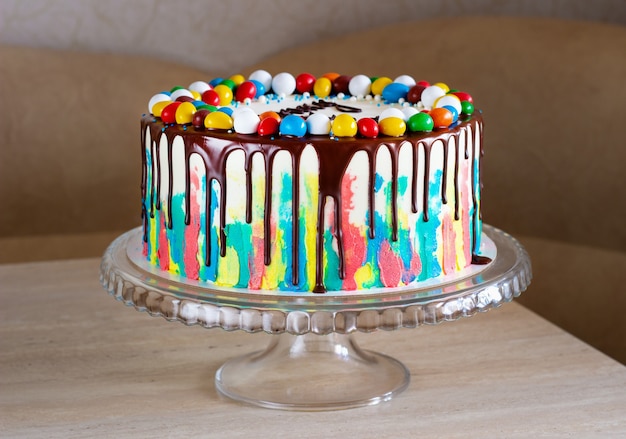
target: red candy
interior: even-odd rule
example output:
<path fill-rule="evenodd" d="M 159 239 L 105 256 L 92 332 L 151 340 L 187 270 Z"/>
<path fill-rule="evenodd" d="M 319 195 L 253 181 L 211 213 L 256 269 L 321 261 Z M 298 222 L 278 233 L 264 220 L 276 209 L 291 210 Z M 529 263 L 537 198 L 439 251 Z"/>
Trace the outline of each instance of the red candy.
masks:
<path fill-rule="evenodd" d="M 357 125 L 358 131 L 361 136 L 370 138 L 374 138 L 378 136 L 379 132 L 379 128 L 378 123 L 374 119 L 370 118 L 363 118 L 358 120 Z"/>
<path fill-rule="evenodd" d="M 266 117 L 259 122 L 258 126 L 257 131 L 260 136 L 265 136 L 277 134 L 279 130 L 280 122 L 273 117 Z"/>
<path fill-rule="evenodd" d="M 195 112 L 192 119 L 192 125 L 197 128 L 204 128 L 204 120 L 206 116 L 210 113 L 210 111 L 205 109 L 202 109 Z"/>
<path fill-rule="evenodd" d="M 308 73 L 302 73 L 296 77 L 296 89 L 298 93 L 303 94 L 307 92 L 312 94 L 313 89 L 316 79 L 312 74 Z"/>
<path fill-rule="evenodd" d="M 427 86 L 421 85 L 419 83 L 414 86 L 410 88 L 406 98 L 408 102 L 412 103 L 413 104 L 417 103 L 421 100 L 421 96 L 423 91 Z M 423 82 L 425 81 L 421 81 L 419 82 Z"/>
<path fill-rule="evenodd" d="M 239 85 L 236 90 L 235 97 L 237 101 L 242 102 L 246 99 L 254 99 L 256 95 L 257 90 L 256 86 L 253 82 L 249 81 L 245 81 Z"/>
<path fill-rule="evenodd" d="M 210 105 L 218 106 L 220 103 L 220 97 L 218 93 L 211 89 L 204 92 L 201 96 L 201 100 L 206 103 Z"/>
<path fill-rule="evenodd" d="M 430 86 L 430 83 L 427 81 L 422 81 L 424 80 L 416 82 L 416 86 L 417 85 L 421 86 L 426 87 Z"/>
<path fill-rule="evenodd" d="M 167 124 L 176 123 L 176 111 L 178 107 L 182 104 L 182 102 L 176 101 L 169 104 L 162 110 L 161 114 L 161 118 L 163 122 Z"/>
<path fill-rule="evenodd" d="M 471 103 L 473 103 L 473 101 L 472 96 L 465 92 L 458 91 L 456 92 L 450 93 L 458 97 L 460 101 L 467 101 Z"/>

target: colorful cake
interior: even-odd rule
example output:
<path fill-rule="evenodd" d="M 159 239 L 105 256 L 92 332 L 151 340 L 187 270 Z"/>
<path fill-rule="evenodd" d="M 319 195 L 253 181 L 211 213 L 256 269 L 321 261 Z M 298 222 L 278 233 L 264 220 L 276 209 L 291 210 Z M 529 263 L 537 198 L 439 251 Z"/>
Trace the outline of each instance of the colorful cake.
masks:
<path fill-rule="evenodd" d="M 310 74 L 270 74 L 259 69 L 246 78 L 241 75 L 195 82 L 187 88 L 177 87 L 153 96 L 141 121 L 143 252 L 148 264 L 172 274 L 222 288 L 234 288 L 266 292 L 285 291 L 306 293 L 349 292 L 418 286 L 424 282 L 461 274 L 472 265 L 490 262 L 481 252 L 480 179 L 483 123 L 470 95 L 441 83 L 430 84 L 404 75 L 397 78 L 341 75 L 330 73 L 317 77 Z"/>

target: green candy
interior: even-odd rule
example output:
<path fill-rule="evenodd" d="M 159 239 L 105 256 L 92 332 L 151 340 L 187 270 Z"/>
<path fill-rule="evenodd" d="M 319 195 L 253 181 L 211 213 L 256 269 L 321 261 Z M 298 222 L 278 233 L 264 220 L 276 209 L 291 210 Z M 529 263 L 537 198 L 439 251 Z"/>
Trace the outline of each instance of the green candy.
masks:
<path fill-rule="evenodd" d="M 408 119 L 407 123 L 407 127 L 409 131 L 416 132 L 428 132 L 433 130 L 434 126 L 434 122 L 431 116 L 426 113 L 421 112 L 413 115 Z"/>
<path fill-rule="evenodd" d="M 220 84 L 220 85 L 224 85 L 228 87 L 232 90 L 236 87 L 236 84 L 233 80 L 229 79 L 224 79 Z"/>
<path fill-rule="evenodd" d="M 464 114 L 468 115 L 472 115 L 474 111 L 474 106 L 471 102 L 467 101 L 462 101 L 461 104 L 461 112 Z"/>
<path fill-rule="evenodd" d="M 170 93 L 173 93 L 177 90 L 184 89 L 184 87 L 180 86 L 174 86 L 170 91 Z"/>

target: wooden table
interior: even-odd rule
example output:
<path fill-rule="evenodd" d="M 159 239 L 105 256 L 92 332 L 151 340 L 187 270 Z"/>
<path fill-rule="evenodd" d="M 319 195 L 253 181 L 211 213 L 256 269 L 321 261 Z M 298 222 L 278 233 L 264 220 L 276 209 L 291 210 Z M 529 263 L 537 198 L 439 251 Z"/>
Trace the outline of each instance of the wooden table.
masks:
<path fill-rule="evenodd" d="M 250 437 L 261 438 L 358 437 L 368 438 L 441 437 L 445 438 L 626 437 L 626 368 L 514 302 L 471 318 L 433 326 L 356 335 L 362 347 L 391 355 L 404 363 L 413 374 L 409 389 L 390 401 L 375 406 L 332 412 L 285 412 L 246 406 L 218 396 L 214 386 L 214 373 L 226 359 L 266 346 L 269 335 L 189 327 L 140 313 L 115 301 L 99 285 L 99 259 L 0 265 L 0 437 L 90 437 Z"/>

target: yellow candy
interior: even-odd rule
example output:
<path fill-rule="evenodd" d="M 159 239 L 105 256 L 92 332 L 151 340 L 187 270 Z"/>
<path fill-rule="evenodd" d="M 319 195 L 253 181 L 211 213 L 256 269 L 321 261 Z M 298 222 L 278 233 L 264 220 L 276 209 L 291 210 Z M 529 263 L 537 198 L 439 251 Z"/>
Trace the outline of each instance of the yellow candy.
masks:
<path fill-rule="evenodd" d="M 387 117 L 379 122 L 379 128 L 382 134 L 389 136 L 396 137 L 402 136 L 406 130 L 406 124 L 404 120 L 400 118 L 396 117 Z"/>
<path fill-rule="evenodd" d="M 224 106 L 228 105 L 232 102 L 233 98 L 233 92 L 231 88 L 225 85 L 221 84 L 215 87 L 214 90 L 218 95 L 220 99 L 219 105 Z"/>
<path fill-rule="evenodd" d="M 229 79 L 233 81 L 237 87 L 238 86 L 240 85 L 246 80 L 244 76 L 240 74 L 234 74 L 236 75 L 232 75 Z"/>
<path fill-rule="evenodd" d="M 190 90 L 190 92 L 195 100 L 201 100 L 201 93 L 198 93 L 200 92 L 194 90 Z"/>
<path fill-rule="evenodd" d="M 156 117 L 160 117 L 163 109 L 168 105 L 172 103 L 172 101 L 167 100 L 169 101 L 162 101 L 158 102 L 152 106 L 151 113 Z"/>
<path fill-rule="evenodd" d="M 444 83 L 440 82 L 438 82 L 434 84 L 431 85 L 437 86 L 441 88 L 446 92 L 444 93 L 448 93 L 450 89 L 448 85 Z"/>
<path fill-rule="evenodd" d="M 177 108 L 175 114 L 176 123 L 184 125 L 184 124 L 188 124 L 192 122 L 193 116 L 196 111 L 195 106 L 189 102 L 182 102 Z"/>
<path fill-rule="evenodd" d="M 315 81 L 313 90 L 315 95 L 320 98 L 324 98 L 330 95 L 332 89 L 332 85 L 331 80 L 325 77 L 321 77 Z"/>
<path fill-rule="evenodd" d="M 391 78 L 385 77 L 379 77 L 372 83 L 371 88 L 371 93 L 374 95 L 382 95 L 383 90 L 385 87 L 393 82 Z"/>
<path fill-rule="evenodd" d="M 227 114 L 221 111 L 215 111 L 210 113 L 205 117 L 204 122 L 204 126 L 209 129 L 220 129 L 227 130 L 233 128 L 233 119 Z"/>
<path fill-rule="evenodd" d="M 358 128 L 356 120 L 351 116 L 347 114 L 339 114 L 332 122 L 332 132 L 334 136 L 341 137 L 351 137 L 356 136 Z"/>

